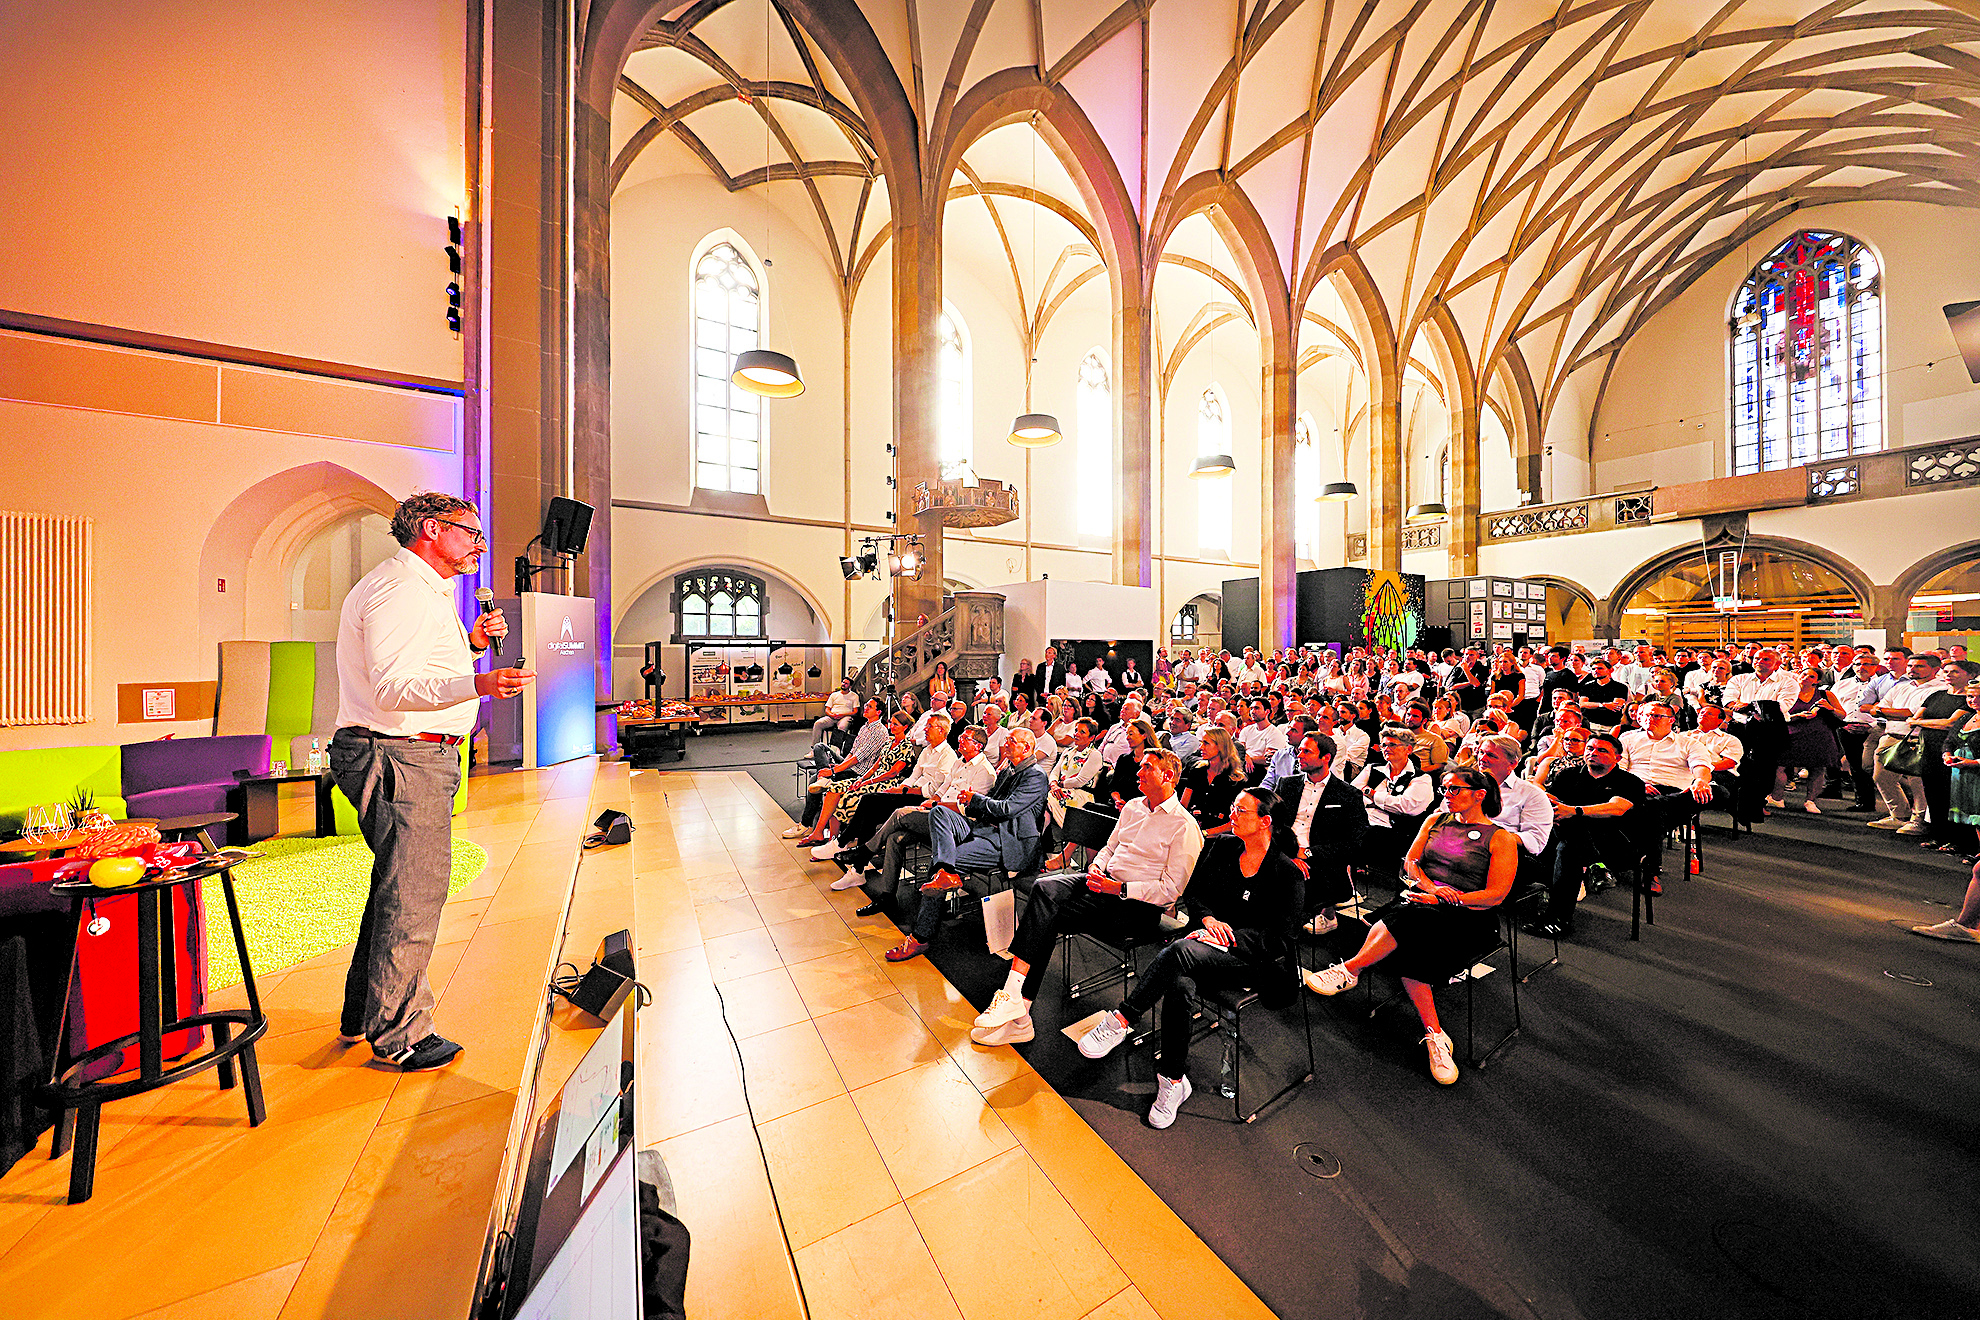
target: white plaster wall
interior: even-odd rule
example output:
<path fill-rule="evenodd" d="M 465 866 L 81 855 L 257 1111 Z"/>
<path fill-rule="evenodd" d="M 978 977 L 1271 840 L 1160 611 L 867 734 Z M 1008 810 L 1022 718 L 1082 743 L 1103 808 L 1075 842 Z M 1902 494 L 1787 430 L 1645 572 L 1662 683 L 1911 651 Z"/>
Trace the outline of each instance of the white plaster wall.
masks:
<path fill-rule="evenodd" d="M 1884 275 L 1886 430 L 1889 449 L 1980 433 L 1980 392 L 1964 373 L 1941 308 L 1947 302 L 1972 298 L 1980 287 L 1980 213 L 1965 208 L 1894 202 L 1859 202 L 1803 209 L 1754 239 L 1747 249 L 1720 262 L 1641 328 L 1622 349 L 1595 420 L 1596 489 L 1605 491 L 1636 482 L 1683 483 L 1724 475 L 1731 470 L 1727 322 L 1731 298 L 1754 264 L 1787 235 L 1804 228 L 1840 230 L 1867 243 L 1880 257 Z"/>

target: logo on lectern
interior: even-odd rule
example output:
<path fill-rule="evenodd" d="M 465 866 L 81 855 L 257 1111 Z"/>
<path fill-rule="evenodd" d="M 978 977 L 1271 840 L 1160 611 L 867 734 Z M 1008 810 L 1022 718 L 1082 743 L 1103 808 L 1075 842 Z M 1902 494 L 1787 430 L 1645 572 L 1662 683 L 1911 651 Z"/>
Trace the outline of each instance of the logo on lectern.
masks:
<path fill-rule="evenodd" d="M 574 653 L 584 651 L 585 641 L 575 638 L 573 624 L 570 616 L 565 616 L 562 620 L 560 632 L 560 640 L 546 644 L 551 651 L 562 653 Z"/>

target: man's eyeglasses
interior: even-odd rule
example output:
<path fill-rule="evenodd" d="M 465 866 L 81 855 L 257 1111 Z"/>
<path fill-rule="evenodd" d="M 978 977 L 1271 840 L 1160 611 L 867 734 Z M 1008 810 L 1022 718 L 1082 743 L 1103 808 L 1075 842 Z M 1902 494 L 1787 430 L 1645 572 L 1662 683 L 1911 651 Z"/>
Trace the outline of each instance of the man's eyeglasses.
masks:
<path fill-rule="evenodd" d="M 470 536 L 473 544 L 486 547 L 487 541 L 484 533 L 480 528 L 436 517 L 432 521 L 447 527 L 451 527 L 464 532 Z"/>

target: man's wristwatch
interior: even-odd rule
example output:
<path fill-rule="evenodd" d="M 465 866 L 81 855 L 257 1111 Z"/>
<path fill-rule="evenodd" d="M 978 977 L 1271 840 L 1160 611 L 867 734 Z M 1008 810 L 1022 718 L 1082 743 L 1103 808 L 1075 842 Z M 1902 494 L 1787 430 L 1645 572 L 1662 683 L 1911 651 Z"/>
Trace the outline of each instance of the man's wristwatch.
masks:
<path fill-rule="evenodd" d="M 1574 809 L 1574 816 L 1578 818 L 1584 816 L 1584 809 L 1580 806 L 1576 806 Z"/>

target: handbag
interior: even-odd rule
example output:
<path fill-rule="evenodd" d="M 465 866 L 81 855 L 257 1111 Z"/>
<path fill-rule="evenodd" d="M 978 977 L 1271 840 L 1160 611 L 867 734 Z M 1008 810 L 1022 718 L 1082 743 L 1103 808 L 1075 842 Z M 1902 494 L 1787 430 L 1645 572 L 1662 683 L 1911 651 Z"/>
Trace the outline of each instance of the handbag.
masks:
<path fill-rule="evenodd" d="M 629 843 L 634 826 L 630 818 L 626 813 L 613 809 L 606 809 L 594 822 L 594 830 L 585 839 L 582 846 L 587 849 L 603 845 L 616 845 Z"/>
<path fill-rule="evenodd" d="M 1882 766 L 1897 775 L 1917 777 L 1923 774 L 1925 755 L 1924 737 L 1922 731 L 1915 730 L 1906 734 L 1898 741 L 1878 751 L 1877 758 Z"/>

